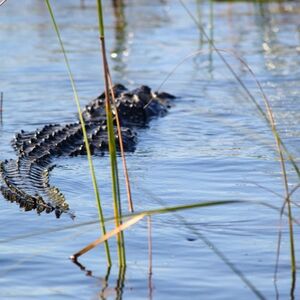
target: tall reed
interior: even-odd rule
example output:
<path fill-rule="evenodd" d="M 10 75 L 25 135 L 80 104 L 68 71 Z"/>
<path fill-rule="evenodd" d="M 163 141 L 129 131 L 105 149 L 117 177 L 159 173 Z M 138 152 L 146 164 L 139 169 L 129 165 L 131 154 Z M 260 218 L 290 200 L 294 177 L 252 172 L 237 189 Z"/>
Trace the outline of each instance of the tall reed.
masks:
<path fill-rule="evenodd" d="M 49 0 L 45 0 L 56 34 L 58 38 L 59 42 L 63 55 L 72 88 L 75 101 L 82 129 L 87 155 L 94 191 L 97 204 L 100 223 L 100 227 L 104 235 L 106 234 L 106 230 L 104 221 L 104 217 L 102 208 L 101 203 L 99 190 L 97 182 L 94 168 L 88 139 L 84 120 L 81 113 L 80 103 L 78 94 L 73 75 L 70 66 L 69 62 L 60 33 L 58 26 L 56 22 L 54 14 Z M 109 246 L 107 240 L 105 243 L 105 248 L 107 260 L 107 264 L 111 266 L 111 258 Z"/>
<path fill-rule="evenodd" d="M 115 220 L 115 225 L 117 229 L 122 223 L 122 211 L 121 206 L 120 191 L 118 171 L 117 158 L 116 151 L 115 134 L 112 114 L 111 103 L 111 98 L 114 97 L 112 88 L 110 89 L 109 69 L 106 55 L 105 36 L 103 13 L 102 2 L 101 0 L 97 0 L 99 29 L 102 57 L 103 68 L 104 72 L 106 109 L 107 127 L 109 146 L 110 161 L 111 167 L 112 186 L 113 204 Z M 126 264 L 124 237 L 122 230 L 116 235 L 117 241 L 118 250 L 119 266 L 125 266 Z M 122 138 L 120 134 L 119 138 Z M 119 129 L 119 133 L 121 132 Z"/>

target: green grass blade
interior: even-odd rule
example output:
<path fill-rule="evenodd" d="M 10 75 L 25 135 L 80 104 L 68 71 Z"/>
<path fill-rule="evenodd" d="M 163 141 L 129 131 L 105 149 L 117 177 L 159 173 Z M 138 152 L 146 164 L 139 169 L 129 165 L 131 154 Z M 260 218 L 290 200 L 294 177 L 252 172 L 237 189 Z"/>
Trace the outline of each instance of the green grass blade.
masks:
<path fill-rule="evenodd" d="M 74 96 L 82 129 L 87 155 L 90 170 L 91 174 L 94 191 L 97 204 L 100 223 L 100 225 L 103 235 L 106 231 L 103 212 L 101 204 L 100 195 L 97 182 L 90 149 L 87 135 L 84 121 L 81 112 L 79 97 L 77 91 L 74 79 L 66 53 L 57 23 L 56 23 L 54 14 L 49 0 L 45 0 L 55 31 L 57 35 L 67 69 Z M 111 260 L 109 247 L 108 243 L 105 243 L 105 247 L 108 265 L 111 265 Z"/>

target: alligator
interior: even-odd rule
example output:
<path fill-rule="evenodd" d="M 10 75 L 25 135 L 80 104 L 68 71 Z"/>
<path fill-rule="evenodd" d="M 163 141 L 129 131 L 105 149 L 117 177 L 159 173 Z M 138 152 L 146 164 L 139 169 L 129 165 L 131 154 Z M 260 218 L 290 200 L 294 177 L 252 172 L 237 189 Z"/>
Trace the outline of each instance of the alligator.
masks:
<path fill-rule="evenodd" d="M 16 134 L 12 142 L 17 155 L 16 159 L 6 160 L 0 163 L 0 190 L 5 199 L 16 203 L 26 211 L 36 210 L 37 214 L 54 212 L 58 219 L 64 212 L 74 217 L 67 203 L 64 194 L 56 187 L 49 184 L 49 174 L 54 167 L 53 158 L 63 156 L 77 156 L 86 154 L 86 148 L 84 143 L 81 123 L 77 121 L 70 124 L 50 124 L 31 132 L 22 131 Z M 152 118 L 165 116 L 175 96 L 164 92 L 152 92 L 148 86 L 142 86 L 133 90 L 129 90 L 121 84 L 116 84 L 113 88 L 115 103 L 112 107 L 116 144 L 119 152 L 119 140 L 116 125 L 116 111 L 119 118 L 124 151 L 134 152 L 137 141 L 136 129 L 146 127 Z M 108 142 L 104 92 L 100 96 L 90 102 L 81 113 L 84 121 L 90 148 L 92 154 L 103 156 L 108 149 Z"/>

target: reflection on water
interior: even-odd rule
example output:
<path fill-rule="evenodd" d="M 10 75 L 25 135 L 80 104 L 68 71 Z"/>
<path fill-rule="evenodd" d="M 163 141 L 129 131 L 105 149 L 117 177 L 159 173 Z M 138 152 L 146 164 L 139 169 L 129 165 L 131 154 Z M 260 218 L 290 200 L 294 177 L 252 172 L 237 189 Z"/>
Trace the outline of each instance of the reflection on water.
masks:
<path fill-rule="evenodd" d="M 126 58 L 130 55 L 129 51 L 129 47 L 127 39 L 128 33 L 126 29 L 126 22 L 124 12 L 124 4 L 122 0 L 113 0 L 113 4 L 115 20 L 115 45 L 111 52 L 111 57 L 115 60 L 114 71 L 115 71 L 121 74 L 126 74 Z"/>
<path fill-rule="evenodd" d="M 111 272 L 112 267 L 111 266 L 107 267 L 105 276 L 103 277 L 98 277 L 93 275 L 93 271 L 89 270 L 77 260 L 72 260 L 73 263 L 80 268 L 80 270 L 84 272 L 86 276 L 90 277 L 94 279 L 98 282 L 101 287 L 101 289 L 99 293 L 98 294 L 98 299 L 109 299 L 112 297 L 115 299 L 122 299 L 122 297 L 126 275 L 126 267 L 119 267 L 118 276 L 116 280 L 115 281 L 115 285 L 109 280 Z"/>
<path fill-rule="evenodd" d="M 0 92 L 0 124 L 2 127 L 3 123 L 3 98 L 4 100 L 3 92 Z"/>
<path fill-rule="evenodd" d="M 281 173 L 273 138 L 270 130 L 201 33 L 177 1 L 115 0 L 104 1 L 107 43 L 113 79 L 131 87 L 142 83 L 157 88 L 177 63 L 190 54 L 201 50 L 198 56 L 186 60 L 166 82 L 162 89 L 179 96 L 167 117 L 152 122 L 151 127 L 140 131 L 137 151 L 127 156 L 136 208 L 140 210 L 210 200 L 238 199 L 265 202 L 273 208 L 253 204 L 210 208 L 152 217 L 153 276 L 149 269 L 148 235 L 147 224 L 142 222 L 126 232 L 127 269 L 106 268 L 104 250 L 100 247 L 83 257 L 78 268 L 66 259 L 98 236 L 98 224 L 76 227 L 71 226 L 97 218 L 89 174 L 83 171 L 88 166 L 84 157 L 57 160 L 58 165 L 51 177 L 51 182 L 65 192 L 77 216 L 75 221 L 20 212 L 13 204 L 1 200 L 1 233 L 0 260 L 2 268 L 0 298 L 25 299 L 90 299 L 183 299 L 187 298 L 224 299 L 234 296 L 245 299 L 257 297 L 285 299 L 289 298 L 290 281 L 288 231 L 284 217 L 282 231 L 282 252 L 280 258 L 277 291 L 272 283 L 277 247 L 279 216 L 283 191 Z M 300 72 L 300 26 L 299 22 L 300 6 L 298 1 L 190 1 L 184 1 L 218 48 L 233 50 L 247 62 L 255 72 L 271 102 L 279 132 L 292 156 L 299 162 L 300 128 L 299 90 Z M 0 90 L 4 92 L 3 124 L 1 128 L 0 160 L 14 156 L 10 141 L 14 133 L 21 130 L 32 130 L 48 123 L 66 123 L 75 118 L 72 93 L 57 41 L 52 29 L 47 10 L 42 1 L 28 0 L 23 4 L 10 0 L 0 8 L 0 54 L 1 61 Z M 96 96 L 103 88 L 101 72 L 95 2 L 87 0 L 77 1 L 63 0 L 53 4 L 83 104 Z M 112 216 L 109 165 L 106 157 L 94 159 L 106 215 Z M 262 98 L 252 78 L 242 64 L 232 56 L 225 56 L 259 103 L 263 104 Z M 287 164 L 290 191 L 300 183 L 292 166 Z M 295 203 L 295 217 L 298 213 L 299 189 L 295 188 L 292 198 Z M 114 243 L 112 239 L 113 258 L 117 257 Z M 295 226 L 295 235 L 299 235 L 299 228 Z M 296 288 L 295 299 L 300 295 Z M 43 231 L 43 235 L 32 234 Z"/>

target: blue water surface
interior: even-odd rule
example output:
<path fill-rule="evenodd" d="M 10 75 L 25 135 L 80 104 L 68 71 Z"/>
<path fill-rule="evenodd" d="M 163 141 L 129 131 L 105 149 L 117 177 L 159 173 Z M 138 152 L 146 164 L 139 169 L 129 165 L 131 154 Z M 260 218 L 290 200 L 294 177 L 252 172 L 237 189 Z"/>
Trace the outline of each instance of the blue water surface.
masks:
<path fill-rule="evenodd" d="M 52 171 L 50 181 L 62 190 L 76 216 L 74 221 L 66 215 L 57 220 L 54 216 L 23 211 L 0 196 L 0 299 L 233 299 L 288 299 L 291 287 L 289 233 L 286 215 L 280 220 L 280 211 L 285 194 L 279 158 L 271 129 L 198 28 L 179 1 L 161 0 L 125 0 L 123 6 L 114 8 L 113 1 L 104 1 L 107 51 L 113 80 L 132 88 L 145 84 L 157 90 L 177 64 L 184 61 L 160 89 L 178 96 L 168 116 L 152 121 L 149 127 L 138 132 L 138 143 L 136 152 L 126 155 L 136 211 L 213 200 L 243 200 L 247 203 L 196 209 L 152 216 L 152 275 L 149 274 L 148 233 L 147 220 L 142 220 L 125 232 L 127 261 L 125 275 L 118 269 L 115 239 L 110 240 L 114 263 L 111 270 L 107 269 L 104 248 L 100 246 L 83 256 L 80 261 L 86 269 L 82 270 L 67 258 L 98 237 L 99 231 L 98 216 L 86 157 L 60 158 L 55 161 L 57 167 Z M 256 2 L 196 1 L 189 0 L 184 2 L 218 48 L 232 51 L 248 63 L 263 87 L 272 107 L 278 131 L 288 150 L 298 164 L 300 151 L 300 5 L 298 1 L 260 3 Z M 14 158 L 15 154 L 10 144 L 13 134 L 22 130 L 34 130 L 49 123 L 67 123 L 76 120 L 76 108 L 63 57 L 44 1 L 31 0 L 17 1 L 8 0 L 0 9 L 0 91 L 4 92 L 3 121 L 0 130 L 0 160 Z M 75 78 L 82 106 L 103 91 L 103 82 L 96 5 L 96 1 L 62 0 L 51 1 Z M 112 216 L 109 157 L 94 157 L 105 215 Z M 255 81 L 245 66 L 235 56 L 222 52 L 236 73 L 265 111 L 264 101 Z M 290 190 L 300 183 L 291 163 L 286 163 Z M 277 283 L 273 281 L 279 232 L 282 236 Z M 296 220 L 299 215 L 299 189 L 292 196 L 295 203 L 292 207 Z M 127 210 L 126 194 L 123 188 L 123 211 Z M 89 225 L 71 228 L 67 227 L 95 220 Z M 300 257 L 300 246 L 296 238 L 296 258 Z M 295 300 L 300 296 L 299 283 L 295 291 Z M 294 224 L 295 237 L 299 236 L 299 226 Z M 108 228 L 113 229 L 113 222 L 108 222 Z"/>

